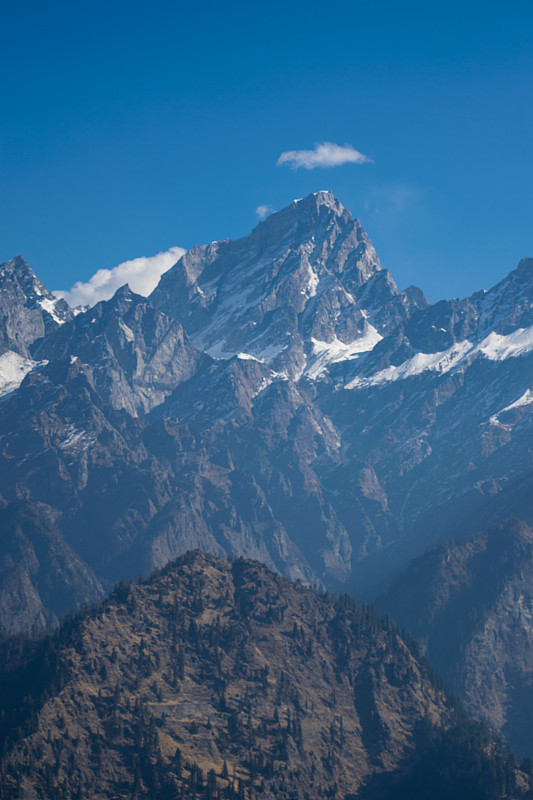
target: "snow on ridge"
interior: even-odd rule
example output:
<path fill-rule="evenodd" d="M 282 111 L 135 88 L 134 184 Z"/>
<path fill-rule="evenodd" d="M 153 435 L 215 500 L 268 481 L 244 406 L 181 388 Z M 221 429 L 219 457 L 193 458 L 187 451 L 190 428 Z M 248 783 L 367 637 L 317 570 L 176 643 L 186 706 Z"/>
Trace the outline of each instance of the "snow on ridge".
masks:
<path fill-rule="evenodd" d="M 525 406 L 533 404 L 533 392 L 531 389 L 527 389 L 526 391 L 519 399 L 507 406 L 498 413 L 502 413 L 513 409 L 518 407 Z"/>
<path fill-rule="evenodd" d="M 509 334 L 503 335 L 492 332 L 479 343 L 474 344 L 468 340 L 456 343 L 445 351 L 434 353 L 418 353 L 398 366 L 390 366 L 372 376 L 366 377 L 356 377 L 346 385 L 346 389 L 364 388 L 405 379 L 427 372 L 433 372 L 443 374 L 467 366 L 475 357 L 480 356 L 492 361 L 502 361 L 508 358 L 516 358 L 533 351 L 533 326 L 526 328 L 520 328 Z"/>
<path fill-rule="evenodd" d="M 0 356 L 0 397 L 16 390 L 20 385 L 27 374 L 36 366 L 40 363 L 43 364 L 47 362 L 37 362 L 24 357 L 13 351 L 7 351 Z"/>
<path fill-rule="evenodd" d="M 38 302 L 42 309 L 48 313 L 58 324 L 62 324 L 66 321 L 60 318 L 56 313 L 56 305 L 59 300 L 53 300 L 48 298 L 42 297 Z"/>
<path fill-rule="evenodd" d="M 516 408 L 532 405 L 533 403 L 533 392 L 531 389 L 527 389 L 517 400 L 505 407 L 490 417 L 489 422 L 491 425 L 506 428 L 513 427 L 508 425 L 503 425 L 499 419 L 499 415 Z"/>
<path fill-rule="evenodd" d="M 350 343 L 344 343 L 335 336 L 332 342 L 326 342 L 312 338 L 313 348 L 313 353 L 311 366 L 306 371 L 308 378 L 316 378 L 323 374 L 329 365 L 341 361 L 357 359 L 361 354 L 371 351 L 383 337 L 379 333 L 375 327 L 369 324 L 366 333 Z"/>
<path fill-rule="evenodd" d="M 353 389 L 393 382 L 415 376 L 427 371 L 432 371 L 441 373 L 448 372 L 459 364 L 472 349 L 472 344 L 466 340 L 445 351 L 431 354 L 418 353 L 398 366 L 390 366 L 372 376 L 365 378 L 356 377 L 344 388 Z"/>
<path fill-rule="evenodd" d="M 501 361 L 509 357 L 518 357 L 533 350 L 533 326 L 526 328 L 520 328 L 507 335 L 503 335 L 492 332 L 478 345 L 478 348 L 488 359 Z"/>

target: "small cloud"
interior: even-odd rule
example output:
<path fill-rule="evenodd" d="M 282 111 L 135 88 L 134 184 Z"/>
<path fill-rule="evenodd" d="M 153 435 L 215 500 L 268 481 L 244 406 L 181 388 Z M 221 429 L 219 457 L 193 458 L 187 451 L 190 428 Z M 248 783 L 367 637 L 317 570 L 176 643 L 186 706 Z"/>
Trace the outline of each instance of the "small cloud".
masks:
<path fill-rule="evenodd" d="M 313 150 L 296 150 L 283 152 L 277 160 L 277 165 L 280 166 L 286 163 L 290 165 L 293 170 L 302 167 L 309 170 L 319 167 L 323 168 L 328 167 L 339 166 L 348 163 L 354 163 L 359 164 L 372 162 L 372 160 L 348 144 L 342 146 L 329 142 L 325 142 L 321 144 L 317 143 Z"/>
<path fill-rule="evenodd" d="M 259 205 L 256 209 L 256 213 L 259 220 L 262 221 L 273 212 L 273 207 L 270 205 Z"/>
<path fill-rule="evenodd" d="M 69 290 L 53 291 L 56 297 L 65 299 L 71 307 L 81 306 L 92 306 L 102 300 L 108 300 L 113 296 L 118 288 L 128 283 L 133 292 L 147 297 L 156 286 L 162 274 L 172 267 L 186 252 L 183 248 L 176 246 L 150 257 L 142 257 L 124 262 L 111 269 L 100 269 L 86 282 L 77 281 Z"/>

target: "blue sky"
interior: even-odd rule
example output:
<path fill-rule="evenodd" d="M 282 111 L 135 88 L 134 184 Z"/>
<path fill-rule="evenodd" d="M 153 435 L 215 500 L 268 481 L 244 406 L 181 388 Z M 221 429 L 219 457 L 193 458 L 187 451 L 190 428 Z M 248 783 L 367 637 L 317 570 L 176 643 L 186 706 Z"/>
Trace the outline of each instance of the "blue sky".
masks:
<path fill-rule="evenodd" d="M 38 3 L 21 1 L 4 6 L 2 21 L 2 77 L 0 87 L 0 261 L 21 252 L 51 289 L 67 289 L 77 280 L 87 280 L 96 270 L 160 251 L 248 233 L 257 221 L 256 208 L 263 204 L 278 209 L 309 192 L 330 188 L 365 226 L 381 258 L 402 287 L 415 282 L 433 299 L 465 295 L 498 282 L 524 256 L 533 254 L 531 187 L 533 183 L 533 57 L 531 51 L 533 12 L 528 3 L 336 2 L 200 3 L 112 1 Z M 275 164 L 283 151 L 312 148 L 322 142 L 351 145 L 372 161 L 310 170 Z"/>

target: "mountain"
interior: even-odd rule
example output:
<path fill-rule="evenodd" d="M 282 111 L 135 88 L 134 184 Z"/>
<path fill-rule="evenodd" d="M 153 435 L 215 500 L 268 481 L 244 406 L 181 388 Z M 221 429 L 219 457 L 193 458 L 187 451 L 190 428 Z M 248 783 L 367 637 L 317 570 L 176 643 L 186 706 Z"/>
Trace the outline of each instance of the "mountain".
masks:
<path fill-rule="evenodd" d="M 43 337 L 60 325 L 72 318 L 72 313 L 67 303 L 54 297 L 44 284 L 40 281 L 24 259 L 20 255 L 0 265 L 0 354 L 12 351 L 24 357 L 28 357 L 30 346 L 37 340 Z"/>
<path fill-rule="evenodd" d="M 20 255 L 0 265 L 0 395 L 13 390 L 18 386 L 25 375 L 36 365 L 30 356 L 30 348 L 32 344 L 46 335 L 73 316 L 65 300 L 57 300 L 37 277 L 33 271 Z"/>
<path fill-rule="evenodd" d="M 462 699 L 469 713 L 485 721 L 522 756 L 533 752 L 533 736 L 530 723 L 533 706 L 533 529 L 520 520 L 510 520 L 494 526 L 487 531 L 465 540 L 446 542 L 417 558 L 378 602 L 378 608 L 393 611 L 398 622 L 420 641 L 428 657 Z"/>
<path fill-rule="evenodd" d="M 530 410 L 532 399 L 533 335 L 531 293 L 533 282 L 533 259 L 525 259 L 505 280 L 489 291 L 461 301 L 442 302 L 413 314 L 402 330 L 377 345 L 358 374 L 349 375 L 340 394 L 345 405 L 344 419 L 354 418 L 358 421 L 344 437 L 364 460 L 370 459 L 386 492 L 390 510 L 398 522 L 401 540 L 394 544 L 388 555 L 392 571 L 431 543 L 451 535 L 468 535 L 500 519 L 516 514 L 531 522 L 531 507 L 526 488 L 531 481 L 532 428 Z M 383 563 L 373 573 L 384 572 Z M 356 395 L 346 399 L 346 392 Z"/>
<path fill-rule="evenodd" d="M 532 442 L 529 408 L 533 400 L 533 259 L 524 259 L 510 275 L 489 291 L 462 300 L 442 301 L 430 307 L 420 290 L 413 287 L 400 293 L 389 273 L 382 268 L 360 223 L 328 192 L 317 193 L 264 220 L 247 239 L 194 248 L 163 276 L 151 299 L 160 309 L 182 321 L 196 344 L 218 357 L 255 358 L 275 371 L 274 381 L 292 380 L 320 411 L 338 438 L 338 460 L 314 464 L 318 481 L 335 510 L 336 521 L 346 530 L 351 552 L 336 568 L 336 577 L 354 575 L 351 585 L 355 591 L 371 592 L 431 542 L 456 532 L 466 534 L 512 513 L 530 519 L 531 510 L 527 490 L 531 477 Z M 353 509 L 363 503 L 363 516 Z"/>
<path fill-rule="evenodd" d="M 64 320 L 48 320 L 49 329 L 36 332 L 32 324 L 5 327 L 10 358 L 24 359 L 24 369 L 0 368 L 4 384 L 0 407 L 0 507 L 25 502 L 41 509 L 64 546 L 65 559 L 76 558 L 83 567 L 72 585 L 60 569 L 70 589 L 53 609 L 30 562 L 29 549 L 12 549 L 36 599 L 31 611 L 22 603 L 0 609 L 4 630 L 25 630 L 29 619 L 53 619 L 125 577 L 146 573 L 192 548 L 256 559 L 291 578 L 369 597 L 390 584 L 412 558 L 445 537 L 465 535 L 515 514 L 530 524 L 533 442 L 530 409 L 533 399 L 533 260 L 527 259 L 495 288 L 468 298 L 429 305 L 419 288 L 400 291 L 378 258 L 362 226 L 330 192 L 318 192 L 270 216 L 243 239 L 194 248 L 165 273 L 150 299 L 139 297 L 123 287 L 115 297 L 75 316 L 67 309 Z M 4 290 L 12 299 L 12 317 L 24 321 L 35 296 L 19 287 L 36 280 L 24 261 L 15 259 L 4 271 Z M 46 323 L 42 305 L 30 310 Z"/>
<path fill-rule="evenodd" d="M 196 345 L 215 357 L 225 358 L 243 354 L 261 360 L 277 372 L 296 380 L 303 375 L 317 376 L 327 364 L 354 358 L 369 350 L 415 308 L 427 306 L 427 301 L 419 290 L 399 292 L 390 274 L 382 268 L 372 244 L 362 227 L 330 192 L 319 192 L 294 203 L 260 223 L 248 237 L 234 242 L 230 240 L 192 248 L 173 268 L 163 275 L 151 298 L 154 305 L 182 322 Z"/>
<path fill-rule="evenodd" d="M 192 345 L 180 324 L 162 314 L 124 285 L 107 303 L 102 302 L 75 318 L 65 327 L 52 333 L 34 346 L 32 352 L 42 361 L 76 360 L 91 366 L 91 379 L 95 391 L 104 402 L 116 410 L 124 409 L 133 417 L 149 411 L 160 403 L 183 381 L 191 377 L 201 362 L 211 360 Z"/>
<path fill-rule="evenodd" d="M 335 601 L 281 578 L 257 563 L 239 560 L 232 563 L 194 552 L 145 581 L 119 586 L 109 599 L 69 621 L 51 637 L 3 660 L 0 697 L 3 752 L 0 764 L 0 798 L 151 798 L 321 798 L 326 797 L 376 799 L 405 797 L 526 798 L 530 780 L 482 729 L 466 722 L 448 701 L 427 667 L 389 621 L 344 596 Z"/>

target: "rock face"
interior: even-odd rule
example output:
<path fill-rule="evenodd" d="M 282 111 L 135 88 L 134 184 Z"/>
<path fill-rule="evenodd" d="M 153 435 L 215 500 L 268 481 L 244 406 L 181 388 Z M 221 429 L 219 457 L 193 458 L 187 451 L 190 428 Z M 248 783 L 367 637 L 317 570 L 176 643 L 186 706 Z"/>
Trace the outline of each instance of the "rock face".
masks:
<path fill-rule="evenodd" d="M 0 540 L 0 624 L 3 633 L 39 632 L 46 628 L 55 627 L 67 608 L 73 608 L 80 603 L 93 602 L 103 596 L 103 590 L 99 582 L 91 571 L 68 545 L 58 530 L 48 508 L 36 506 L 20 500 L 0 509 L 0 529 L 2 533 Z"/>
<path fill-rule="evenodd" d="M 56 299 L 37 277 L 33 271 L 20 255 L 0 265 L 0 356 L 9 350 L 28 358 L 30 346 L 37 340 L 41 338 L 72 317 L 72 312 L 65 301 Z"/>
<path fill-rule="evenodd" d="M 0 357 L 0 505 L 22 501 L 38 504 L 91 577 L 74 593 L 83 603 L 95 580 L 106 590 L 116 581 L 163 564 L 191 548 L 256 558 L 289 577 L 371 596 L 417 554 L 450 534 L 465 534 L 515 513 L 531 523 L 533 366 L 533 261 L 527 259 L 492 291 L 431 306 L 414 286 L 401 293 L 380 263 L 362 227 L 329 192 L 319 192 L 272 215 L 244 239 L 194 248 L 165 274 L 149 300 L 122 288 L 112 299 L 73 317 L 68 308 L 56 320 L 42 307 L 49 294 L 19 258 L 3 268 L 5 352 Z M 22 629 L 36 614 L 21 610 L 11 629 Z"/>
<path fill-rule="evenodd" d="M 124 285 L 109 302 L 101 302 L 83 314 L 78 315 L 63 329 L 54 332 L 33 348 L 33 353 L 43 361 L 68 359 L 90 365 L 93 386 L 99 397 L 107 404 L 117 410 L 124 409 L 130 416 L 146 413 L 159 404 L 183 381 L 191 377 L 202 362 L 211 360 L 191 345 L 181 325 L 158 311 Z"/>
<path fill-rule="evenodd" d="M 495 732 L 504 737 L 516 752 L 522 755 L 533 753 L 533 737 L 531 726 L 533 701 L 533 530 L 523 522 L 515 520 L 499 524 L 471 539 L 447 542 L 416 559 L 404 574 L 378 602 L 378 607 L 394 612 L 395 619 L 421 641 L 428 657 L 462 699 L 471 714 L 489 723 Z"/>
<path fill-rule="evenodd" d="M 37 651 L 3 669 L 0 692 L 5 750 L 0 766 L 0 797 L 4 800 L 48 798 L 292 797 L 296 799 L 400 797 L 395 782 L 431 797 L 436 781 L 449 789 L 448 797 L 523 797 L 513 766 L 489 739 L 456 752 L 457 716 L 421 662 L 390 623 L 345 597 L 335 602 L 285 580 L 256 563 L 240 560 L 230 563 L 196 552 L 146 582 L 119 587 L 106 602 L 65 625 L 56 635 L 45 640 Z M 433 739 L 454 756 L 440 778 L 438 768 L 429 774 L 424 765 L 439 753 L 427 745 Z"/>
<path fill-rule="evenodd" d="M 317 375 L 327 363 L 349 358 L 372 349 L 385 333 L 408 315 L 412 307 L 428 305 L 422 294 L 400 293 L 388 272 L 382 269 L 374 249 L 362 227 L 330 192 L 320 192 L 298 201 L 258 225 L 248 238 L 233 242 L 229 240 L 193 248 L 163 277 L 151 296 L 152 302 L 166 313 L 182 321 L 195 344 L 217 358 L 231 357 L 243 352 L 266 363 L 274 370 L 296 380 L 304 374 Z"/>

